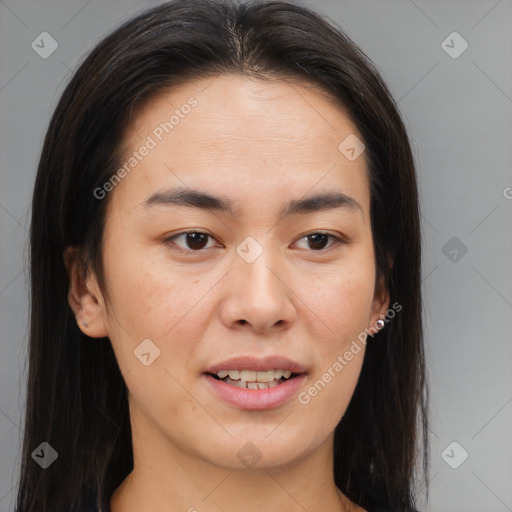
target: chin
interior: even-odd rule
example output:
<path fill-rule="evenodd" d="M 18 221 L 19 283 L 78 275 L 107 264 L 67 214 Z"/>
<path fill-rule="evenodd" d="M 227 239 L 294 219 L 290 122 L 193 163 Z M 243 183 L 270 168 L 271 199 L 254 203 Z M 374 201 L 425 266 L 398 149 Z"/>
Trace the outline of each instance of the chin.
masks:
<path fill-rule="evenodd" d="M 270 438 L 274 433 L 269 435 L 272 429 L 265 428 L 265 433 L 258 435 L 246 435 L 232 439 L 222 444 L 218 443 L 216 453 L 210 453 L 205 457 L 215 466 L 234 471 L 251 470 L 289 469 L 308 456 L 315 448 L 310 445 L 304 446 L 304 437 L 298 436 L 291 445 L 291 437 L 284 432 L 280 432 L 278 438 L 271 440 Z"/>

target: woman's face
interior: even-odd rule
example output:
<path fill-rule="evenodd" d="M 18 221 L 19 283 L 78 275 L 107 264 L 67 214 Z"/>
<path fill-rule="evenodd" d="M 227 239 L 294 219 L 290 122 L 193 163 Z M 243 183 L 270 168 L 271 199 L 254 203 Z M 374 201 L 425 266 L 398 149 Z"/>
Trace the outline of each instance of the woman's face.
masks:
<path fill-rule="evenodd" d="M 109 303 L 92 280 L 91 287 L 98 300 L 97 309 L 88 307 L 90 328 L 82 328 L 90 336 L 109 336 L 129 391 L 135 450 L 143 447 L 161 460 L 176 451 L 220 467 L 238 469 L 255 464 L 259 469 L 292 465 L 323 447 L 332 450 L 332 433 L 347 408 L 359 376 L 364 354 L 364 331 L 388 310 L 387 293 L 376 293 L 376 273 L 370 219 L 370 196 L 364 154 L 357 142 L 363 138 L 341 108 L 317 89 L 294 82 L 261 81 L 230 74 L 177 86 L 143 106 L 126 138 L 127 149 L 124 172 L 96 193 L 99 202 L 110 194 L 104 236 L 104 264 Z M 289 369 L 302 374 L 284 383 L 275 381 L 269 389 L 243 389 L 208 376 L 208 370 L 261 370 L 240 375 L 250 381 L 277 377 L 267 370 Z"/>

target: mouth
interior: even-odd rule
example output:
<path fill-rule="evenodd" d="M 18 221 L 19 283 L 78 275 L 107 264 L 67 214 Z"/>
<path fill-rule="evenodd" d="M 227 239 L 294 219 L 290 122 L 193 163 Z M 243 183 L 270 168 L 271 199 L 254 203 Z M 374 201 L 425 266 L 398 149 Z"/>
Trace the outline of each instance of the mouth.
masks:
<path fill-rule="evenodd" d="M 260 410 L 278 407 L 290 401 L 299 391 L 307 376 L 306 367 L 287 358 L 279 356 L 268 356 L 260 359 L 250 356 L 245 357 L 235 357 L 216 364 L 206 369 L 202 375 L 205 384 L 212 394 L 223 402 L 240 409 Z"/>
<path fill-rule="evenodd" d="M 245 370 L 221 370 L 216 373 L 205 372 L 206 374 L 212 376 L 215 380 L 219 380 L 242 389 L 269 389 L 280 385 L 287 381 L 298 377 L 302 373 L 296 373 L 289 370 L 275 369 L 263 370 L 265 371 Z"/>

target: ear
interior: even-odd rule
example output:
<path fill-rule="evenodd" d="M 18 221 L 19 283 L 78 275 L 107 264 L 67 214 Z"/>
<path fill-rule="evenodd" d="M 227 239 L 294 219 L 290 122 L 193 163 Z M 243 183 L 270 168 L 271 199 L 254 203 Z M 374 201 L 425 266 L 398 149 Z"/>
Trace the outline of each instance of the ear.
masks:
<path fill-rule="evenodd" d="M 379 330 L 376 326 L 377 320 L 382 319 L 382 320 L 386 319 L 386 314 L 389 308 L 390 300 L 390 294 L 385 282 L 384 276 L 380 274 L 375 287 L 375 291 L 370 318 L 369 328 L 375 328 Z M 390 261 L 390 269 L 394 263 Z"/>
<path fill-rule="evenodd" d="M 99 338 L 108 336 L 107 326 L 105 322 L 106 312 L 105 302 L 97 284 L 95 277 L 89 275 L 88 269 L 84 269 L 78 250 L 73 247 L 68 247 L 63 254 L 64 263 L 68 274 L 69 281 L 68 300 L 69 304 L 75 315 L 80 330 L 89 337 Z"/>

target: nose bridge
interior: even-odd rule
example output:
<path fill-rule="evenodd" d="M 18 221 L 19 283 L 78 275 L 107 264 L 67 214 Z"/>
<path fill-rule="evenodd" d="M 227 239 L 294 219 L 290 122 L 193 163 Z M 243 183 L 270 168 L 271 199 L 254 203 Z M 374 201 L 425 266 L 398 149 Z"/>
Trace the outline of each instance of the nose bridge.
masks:
<path fill-rule="evenodd" d="M 252 237 L 248 237 L 237 246 L 236 250 L 237 254 L 233 266 L 233 283 L 229 290 L 223 309 L 223 319 L 226 325 L 245 324 L 251 324 L 254 329 L 259 330 L 268 329 L 275 325 L 289 325 L 294 316 L 294 309 L 291 303 L 284 273 L 285 263 L 281 259 L 278 248 L 271 246 L 271 236 L 265 237 L 265 242 L 260 242 Z"/>
<path fill-rule="evenodd" d="M 242 278 L 244 284 L 248 287 L 247 292 L 252 293 L 256 299 L 259 294 L 266 295 L 266 300 L 269 300 L 270 296 L 277 300 L 283 291 L 283 283 L 276 276 L 280 271 L 283 266 L 279 259 L 278 251 L 271 244 L 271 236 L 264 237 L 262 236 L 259 241 L 253 237 L 247 237 L 237 248 L 237 254 L 242 261 L 238 261 L 237 264 L 243 277 Z"/>

